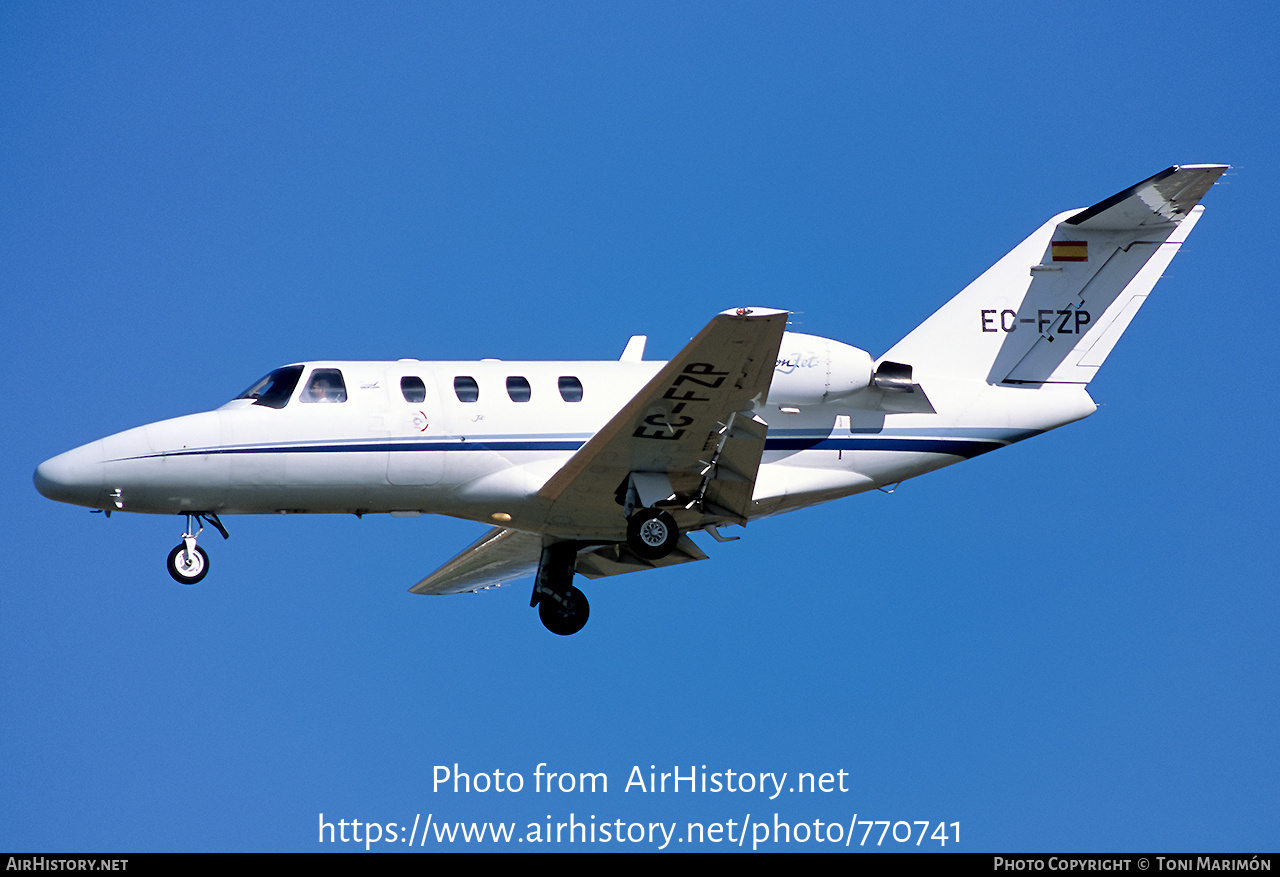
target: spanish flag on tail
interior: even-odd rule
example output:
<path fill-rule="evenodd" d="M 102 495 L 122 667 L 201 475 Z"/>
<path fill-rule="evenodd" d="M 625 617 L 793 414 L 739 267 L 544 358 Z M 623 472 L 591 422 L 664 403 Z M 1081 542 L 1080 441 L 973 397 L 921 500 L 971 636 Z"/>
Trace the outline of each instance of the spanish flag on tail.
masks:
<path fill-rule="evenodd" d="M 1088 262 L 1087 241 L 1051 241 L 1051 261 L 1056 262 Z"/>

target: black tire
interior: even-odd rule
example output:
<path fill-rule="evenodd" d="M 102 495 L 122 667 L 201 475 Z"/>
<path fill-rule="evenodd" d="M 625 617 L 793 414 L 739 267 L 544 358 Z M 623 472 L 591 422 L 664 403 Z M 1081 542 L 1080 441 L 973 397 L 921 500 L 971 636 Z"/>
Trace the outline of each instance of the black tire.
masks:
<path fill-rule="evenodd" d="M 675 519 L 668 512 L 653 508 L 642 508 L 633 513 L 628 522 L 627 535 L 628 545 L 634 553 L 647 560 L 656 560 L 668 556 L 676 547 L 681 537 Z"/>
<path fill-rule="evenodd" d="M 573 635 L 584 627 L 589 617 L 589 604 L 584 594 L 577 588 L 570 586 L 566 591 L 541 595 L 538 606 L 540 619 L 546 628 L 553 633 L 563 636 Z"/>
<path fill-rule="evenodd" d="M 200 546 L 195 546 L 194 554 L 190 559 L 185 554 L 186 545 L 182 543 L 175 547 L 169 554 L 167 568 L 172 578 L 181 584 L 188 585 L 193 585 L 199 582 L 207 575 L 209 568 L 209 560 L 206 552 Z"/>

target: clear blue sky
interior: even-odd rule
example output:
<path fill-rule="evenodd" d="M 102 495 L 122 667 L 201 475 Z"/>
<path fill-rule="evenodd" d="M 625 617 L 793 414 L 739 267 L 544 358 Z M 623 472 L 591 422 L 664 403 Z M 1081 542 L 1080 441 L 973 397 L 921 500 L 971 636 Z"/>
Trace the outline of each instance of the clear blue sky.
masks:
<path fill-rule="evenodd" d="M 287 3 L 17 3 L 0 7 L 0 302 L 9 403 L 0 534 L 0 848 L 38 851 L 319 850 L 319 813 L 336 822 L 509 821 L 667 822 L 908 820 L 961 822 L 961 850 L 1275 850 L 1277 845 L 1277 511 L 1274 223 L 1280 16 L 1271 4 L 906 4 Z M 630 333 L 649 334 L 651 358 L 670 356 L 717 311 L 744 303 L 792 309 L 801 330 L 838 338 L 878 355 L 1056 211 L 1089 205 L 1174 163 L 1237 166 L 1205 199 L 1206 215 L 1091 388 L 1101 409 L 1087 421 L 904 485 L 750 526 L 739 543 L 706 546 L 712 561 L 590 584 L 592 622 L 571 639 L 547 634 L 528 605 L 528 584 L 450 599 L 405 592 L 484 529 L 450 519 L 232 518 L 230 542 L 206 537 L 214 568 L 201 586 L 181 588 L 163 570 L 182 519 L 99 515 L 44 500 L 30 482 L 40 460 L 113 431 L 222 404 L 270 368 L 299 359 L 615 359 Z M 741 772 L 846 771 L 848 791 L 814 795 L 650 794 L 622 790 L 633 766 Z M 436 764 L 477 772 L 606 772 L 608 794 L 432 792 Z"/>

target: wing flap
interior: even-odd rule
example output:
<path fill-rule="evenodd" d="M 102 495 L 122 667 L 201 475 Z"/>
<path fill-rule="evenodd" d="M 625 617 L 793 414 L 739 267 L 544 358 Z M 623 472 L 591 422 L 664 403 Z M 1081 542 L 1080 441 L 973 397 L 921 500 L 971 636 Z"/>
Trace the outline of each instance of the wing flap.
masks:
<path fill-rule="evenodd" d="M 726 426 L 724 439 L 710 463 L 699 498 L 699 505 L 710 511 L 717 511 L 716 517 L 728 518 L 734 523 L 745 525 L 750 509 L 754 485 L 765 445 L 767 425 L 749 412 L 735 412 Z"/>
<path fill-rule="evenodd" d="M 625 543 L 614 543 L 579 552 L 576 564 L 576 571 L 590 579 L 605 577 L 688 562 L 709 559 L 687 535 L 682 535 L 677 547 L 670 555 L 655 561 L 641 558 L 628 549 Z"/>

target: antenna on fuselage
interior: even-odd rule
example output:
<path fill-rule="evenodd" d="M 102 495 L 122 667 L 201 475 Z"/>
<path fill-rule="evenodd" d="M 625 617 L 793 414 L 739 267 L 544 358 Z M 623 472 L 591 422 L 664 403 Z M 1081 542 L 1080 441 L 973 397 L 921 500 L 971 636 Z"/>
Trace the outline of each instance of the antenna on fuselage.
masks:
<path fill-rule="evenodd" d="M 620 361 L 633 362 L 637 362 L 642 361 L 645 347 L 647 340 L 647 335 L 635 335 L 630 337 L 620 357 Z"/>

